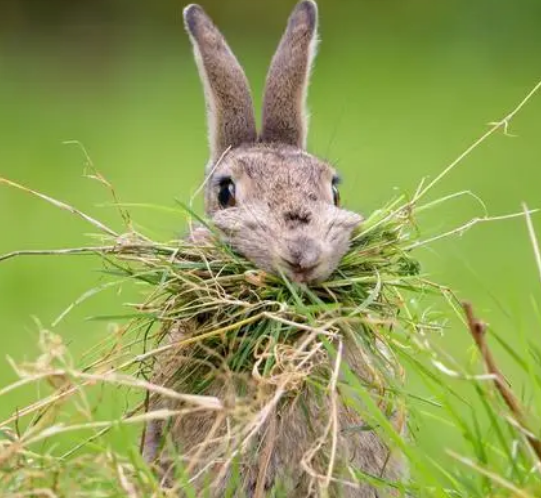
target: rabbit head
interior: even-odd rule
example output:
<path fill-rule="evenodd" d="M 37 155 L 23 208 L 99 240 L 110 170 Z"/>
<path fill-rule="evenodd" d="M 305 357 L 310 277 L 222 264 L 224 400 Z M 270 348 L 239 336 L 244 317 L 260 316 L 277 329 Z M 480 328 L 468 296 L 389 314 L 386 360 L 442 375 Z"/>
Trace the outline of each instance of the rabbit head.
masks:
<path fill-rule="evenodd" d="M 232 247 L 265 271 L 284 274 L 294 281 L 308 283 L 322 281 L 332 273 L 349 247 L 352 230 L 361 222 L 361 216 L 339 207 L 338 178 L 333 166 L 305 151 L 307 128 L 306 98 L 309 75 L 317 41 L 317 5 L 311 0 L 303 0 L 294 8 L 267 75 L 261 133 L 257 132 L 250 89 L 244 72 L 221 34 L 199 5 L 190 5 L 184 11 L 185 24 L 194 48 L 195 57 L 205 91 L 211 156 L 207 168 L 205 199 L 207 213 Z"/>

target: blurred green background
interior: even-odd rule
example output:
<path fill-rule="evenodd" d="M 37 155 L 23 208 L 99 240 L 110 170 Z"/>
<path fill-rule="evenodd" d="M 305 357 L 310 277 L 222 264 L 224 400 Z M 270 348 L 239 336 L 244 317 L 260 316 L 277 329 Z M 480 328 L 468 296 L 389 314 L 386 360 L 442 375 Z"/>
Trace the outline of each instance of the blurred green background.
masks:
<path fill-rule="evenodd" d="M 79 147 L 62 143 L 73 139 L 83 143 L 97 168 L 115 187 L 123 202 L 175 206 L 175 198 L 187 200 L 201 182 L 207 156 L 206 129 L 202 90 L 181 19 L 182 3 L 170 0 L 7 0 L 0 3 L 0 175 L 60 198 L 114 226 L 122 226 L 103 186 L 83 177 L 84 157 Z M 321 44 L 308 99 L 312 113 L 309 149 L 336 164 L 344 178 L 342 196 L 348 206 L 367 214 L 403 191 L 412 194 L 423 177 L 433 178 L 494 122 L 509 112 L 541 77 L 541 1 L 456 0 L 451 2 L 427 0 L 319 0 Z M 473 301 L 479 313 L 512 343 L 521 331 L 539 342 L 541 319 L 535 311 L 541 288 L 524 219 L 481 224 L 463 235 L 438 242 L 416 253 L 430 277 L 455 289 L 459 296 Z M 38 320 L 46 327 L 71 303 L 90 288 L 106 281 L 97 258 L 52 256 L 19 258 L 0 263 L 0 386 L 16 379 L 5 356 L 19 361 L 37 354 Z M 431 193 L 430 199 L 460 191 L 471 191 L 483 199 L 491 216 L 520 211 L 523 200 L 532 208 L 541 207 L 541 94 L 525 107 L 510 126 L 511 138 L 499 133 L 474 152 Z M 222 30 L 247 71 L 257 107 L 260 103 L 266 70 L 294 0 L 204 0 L 204 6 Z M 91 244 L 92 228 L 69 214 L 18 191 L 0 185 L 0 254 L 20 249 L 57 248 Z M 112 331 L 108 323 L 85 320 L 89 316 L 119 313 L 124 303 L 138 297 L 112 290 L 84 302 L 55 329 L 69 342 L 75 356 Z M 424 213 L 418 220 L 425 238 L 443 232 L 485 213 L 475 198 L 464 196 Z M 183 217 L 134 207 L 133 218 L 149 232 L 165 240 L 183 232 Z M 471 355 L 470 336 L 454 318 L 442 343 L 453 354 L 465 360 Z M 428 420 L 418 421 L 420 443 L 436 455 L 454 442 Z M 0 413 L 2 419 L 28 400 L 28 391 L 1 400 Z M 520 383 L 512 364 L 504 358 L 501 365 L 519 387 Z M 534 221 L 541 234 L 540 216 Z M 414 381 L 412 389 L 423 393 Z"/>

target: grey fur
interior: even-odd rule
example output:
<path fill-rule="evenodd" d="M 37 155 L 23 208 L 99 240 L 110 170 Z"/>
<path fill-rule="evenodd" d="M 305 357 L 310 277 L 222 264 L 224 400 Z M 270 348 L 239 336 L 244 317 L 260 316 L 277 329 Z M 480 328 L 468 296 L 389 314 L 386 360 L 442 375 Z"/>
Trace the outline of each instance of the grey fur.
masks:
<path fill-rule="evenodd" d="M 200 6 L 192 4 L 185 8 L 184 13 L 185 26 L 193 45 L 195 58 L 204 88 L 207 111 L 209 134 L 209 142 L 212 160 L 216 161 L 228 147 L 234 147 L 247 142 L 254 142 L 256 138 L 256 128 L 251 94 L 245 74 L 222 35 Z"/>
<path fill-rule="evenodd" d="M 207 172 L 205 202 L 207 214 L 234 248 L 260 268 L 269 272 L 284 272 L 291 279 L 309 284 L 328 278 L 348 249 L 352 230 L 362 221 L 361 216 L 334 205 L 332 185 L 335 172 L 333 166 L 304 151 L 306 126 L 305 99 L 309 73 L 315 47 L 318 8 L 312 0 L 304 0 L 295 7 L 272 63 L 268 76 L 264 104 L 262 136 L 257 141 L 250 94 L 244 73 L 216 27 L 199 6 L 191 5 L 185 9 L 185 19 L 206 93 L 208 111 L 211 158 Z M 282 403 L 255 437 L 251 448 L 243 458 L 241 480 L 233 496 L 256 498 L 256 493 L 270 492 L 279 480 L 286 497 L 295 498 L 318 497 L 317 484 L 302 467 L 301 460 L 316 438 L 324 432 L 327 419 L 319 414 L 330 412 L 329 400 L 313 398 L 303 389 L 297 396 Z M 337 468 L 348 466 L 391 479 L 399 479 L 402 472 L 400 461 L 373 431 L 360 429 L 364 422 L 351 407 L 340 404 L 338 408 L 338 425 Z M 217 414 L 188 414 L 177 419 L 169 430 L 170 441 L 182 450 L 181 457 L 192 458 L 212 429 L 217 437 L 227 432 L 227 422 L 217 423 Z M 162 422 L 151 422 L 147 428 L 143 453 L 147 461 L 157 463 L 167 484 L 173 485 L 170 454 L 161 448 L 159 442 L 166 431 Z M 330 498 L 373 498 L 393 495 L 363 484 L 355 487 L 332 484 L 326 496 Z M 344 338 L 344 359 L 359 378 L 370 383 L 370 367 L 354 354 L 359 348 L 351 338 Z M 178 364 L 183 361 L 180 351 L 174 349 L 159 357 L 153 381 L 161 385 L 172 385 L 172 380 L 164 376 L 172 362 Z M 236 205 L 222 209 L 218 195 L 224 178 L 235 182 Z M 216 378 L 205 393 L 226 399 L 235 385 L 226 379 Z M 191 323 L 170 332 L 168 339 L 172 343 L 195 332 L 197 324 Z M 199 456 L 201 462 L 191 472 L 201 471 L 215 449 L 210 443 Z M 214 498 L 223 498 L 228 481 L 228 474 L 210 494 Z M 160 398 L 151 400 L 152 408 L 176 406 Z M 196 488 L 203 487 L 202 480 L 215 475 L 211 467 L 195 482 Z M 206 237 L 205 229 L 199 228 L 190 237 L 199 242 Z M 268 455 L 263 483 L 259 474 L 264 455 Z M 345 472 L 342 479 L 350 481 L 353 477 Z"/>
<path fill-rule="evenodd" d="M 293 280 L 306 282 L 323 280 L 329 276 L 349 247 L 350 233 L 362 220 L 358 214 L 333 206 L 332 179 L 336 172 L 330 165 L 295 147 L 278 144 L 256 144 L 242 146 L 229 152 L 215 169 L 206 191 L 206 202 L 209 215 L 235 248 L 262 269 L 270 272 L 283 271 Z M 237 206 L 226 209 L 220 209 L 217 198 L 217 186 L 213 178 L 230 177 L 235 182 Z"/>
<path fill-rule="evenodd" d="M 261 137 L 262 141 L 293 145 L 302 148 L 306 148 L 307 122 L 306 99 L 309 79 L 309 75 L 316 50 L 317 38 L 317 5 L 311 0 L 306 0 L 299 3 L 295 8 L 289 19 L 287 28 L 272 61 L 267 77 L 263 108 L 263 127 Z"/>

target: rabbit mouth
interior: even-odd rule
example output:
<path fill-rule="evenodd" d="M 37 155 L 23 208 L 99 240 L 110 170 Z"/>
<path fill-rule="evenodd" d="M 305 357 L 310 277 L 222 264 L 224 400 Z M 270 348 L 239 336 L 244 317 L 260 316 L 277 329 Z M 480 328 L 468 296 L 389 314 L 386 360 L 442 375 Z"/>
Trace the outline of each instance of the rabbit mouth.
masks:
<path fill-rule="evenodd" d="M 320 260 L 307 264 L 301 261 L 281 257 L 281 264 L 277 265 L 279 271 L 285 273 L 287 277 L 296 283 L 302 283 L 307 284 L 316 282 L 322 278 L 321 271 L 323 265 Z"/>
<path fill-rule="evenodd" d="M 296 283 L 301 284 L 305 284 L 316 283 L 322 277 L 317 278 L 317 272 L 310 270 L 303 270 L 299 271 L 290 271 L 289 274 L 292 280 Z"/>
<path fill-rule="evenodd" d="M 291 229 L 283 226 L 282 218 L 257 205 L 248 207 L 234 207 L 216 212 L 213 217 L 214 223 L 221 233 L 223 239 L 236 251 L 261 269 L 278 276 L 282 275 L 293 282 L 305 284 L 317 284 L 327 279 L 334 271 L 349 247 L 351 231 L 361 220 L 359 215 L 333 207 L 326 210 L 317 212 L 312 223 Z"/>
<path fill-rule="evenodd" d="M 311 267 L 307 268 L 302 268 L 298 266 L 286 262 L 286 266 L 285 271 L 286 275 L 293 281 L 297 283 L 310 283 L 316 280 L 317 270 L 319 265 L 315 265 Z"/>
<path fill-rule="evenodd" d="M 316 281 L 318 276 L 321 277 L 325 266 L 324 248 L 320 242 L 312 237 L 305 234 L 297 234 L 296 236 L 287 238 L 281 242 L 276 250 L 277 254 L 276 266 L 295 282 L 300 283 L 310 283 Z"/>

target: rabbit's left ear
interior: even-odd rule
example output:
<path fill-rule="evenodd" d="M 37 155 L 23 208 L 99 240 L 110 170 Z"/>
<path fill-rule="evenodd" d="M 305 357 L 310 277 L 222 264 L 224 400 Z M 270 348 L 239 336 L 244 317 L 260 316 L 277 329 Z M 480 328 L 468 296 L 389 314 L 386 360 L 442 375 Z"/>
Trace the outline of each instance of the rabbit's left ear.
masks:
<path fill-rule="evenodd" d="M 211 156 L 211 163 L 216 162 L 228 147 L 235 147 L 244 143 L 254 143 L 257 139 L 255 120 L 251 95 L 248 83 L 243 70 L 221 33 L 199 5 L 192 4 L 185 8 L 184 13 L 185 25 L 193 45 L 195 58 L 204 88 L 208 119 L 209 141 Z"/>
<path fill-rule="evenodd" d="M 302 0 L 294 9 L 289 19 L 287 28 L 272 61 L 267 77 L 263 108 L 263 120 L 261 138 L 262 142 L 274 142 L 288 144 L 305 149 L 308 123 L 306 100 L 310 72 L 317 45 L 317 4 L 312 0 Z"/>

